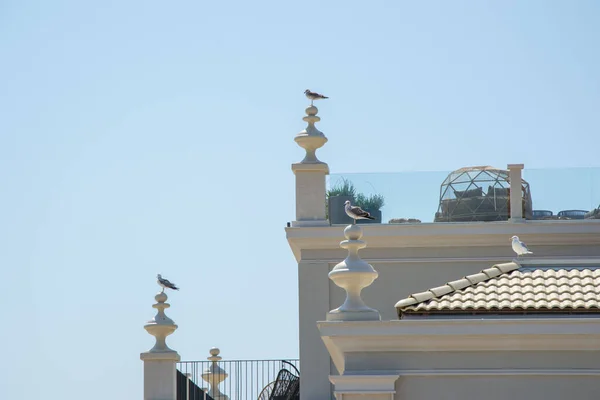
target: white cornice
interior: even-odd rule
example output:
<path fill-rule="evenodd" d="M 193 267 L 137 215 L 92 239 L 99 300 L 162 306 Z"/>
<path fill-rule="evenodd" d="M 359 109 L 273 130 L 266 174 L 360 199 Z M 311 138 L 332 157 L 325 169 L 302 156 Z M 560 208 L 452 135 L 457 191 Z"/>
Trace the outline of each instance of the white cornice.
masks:
<path fill-rule="evenodd" d="M 540 245 L 600 245 L 600 220 L 573 220 L 551 221 L 527 221 L 518 223 L 506 222 L 431 223 L 411 224 L 363 224 L 364 237 L 370 248 L 444 247 L 461 246 L 491 246 L 504 245 L 512 235 L 518 235 L 531 246 Z M 317 227 L 286 227 L 286 236 L 297 260 L 300 260 L 301 249 L 337 249 L 343 237 L 343 225 Z"/>
<path fill-rule="evenodd" d="M 399 378 L 399 374 L 391 375 L 388 373 L 383 373 L 379 375 L 373 374 L 372 371 L 369 371 L 363 375 L 345 375 L 330 376 L 329 379 L 331 383 L 335 385 L 335 394 L 369 394 L 373 395 L 386 394 L 395 394 L 395 381 Z"/>
<path fill-rule="evenodd" d="M 381 371 L 374 370 L 362 371 L 352 371 L 352 375 L 347 376 L 359 375 L 363 373 L 366 375 L 373 374 L 387 374 L 394 373 L 400 376 L 541 376 L 596 376 L 600 375 L 600 369 L 585 369 L 581 368 L 565 369 L 478 369 L 426 369 L 420 370 L 396 369 Z"/>
<path fill-rule="evenodd" d="M 523 267 L 535 266 L 539 268 L 541 267 L 558 265 L 562 266 L 575 265 L 573 266 L 600 265 L 600 257 L 590 257 L 580 258 L 566 257 L 544 256 L 517 260 L 504 256 L 490 256 L 488 257 L 451 257 L 403 258 L 378 258 L 360 257 L 365 261 L 369 263 L 386 264 L 399 264 L 406 263 L 410 264 L 419 263 L 477 263 L 486 262 L 495 263 L 514 262 L 519 264 Z M 307 259 L 303 261 L 315 263 L 327 263 L 331 265 L 337 264 L 340 260 L 320 259 Z"/>
<path fill-rule="evenodd" d="M 504 351 L 528 349 L 532 351 L 563 350 L 600 350 L 600 318 L 534 318 L 530 319 L 494 319 L 488 320 L 456 319 L 434 320 L 409 320 L 362 322 L 317 322 L 323 340 L 336 366 L 342 374 L 344 370 L 345 354 L 356 352 L 438 351 Z"/>

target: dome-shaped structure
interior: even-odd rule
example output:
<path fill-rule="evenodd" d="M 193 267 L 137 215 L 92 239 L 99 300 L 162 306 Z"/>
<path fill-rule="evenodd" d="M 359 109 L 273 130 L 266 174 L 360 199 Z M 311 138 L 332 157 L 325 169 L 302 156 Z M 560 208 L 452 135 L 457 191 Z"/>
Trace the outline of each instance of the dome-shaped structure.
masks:
<path fill-rule="evenodd" d="M 439 207 L 435 217 L 435 222 L 497 221 L 509 220 L 510 214 L 510 184 L 508 171 L 487 166 L 477 166 L 462 168 L 450 173 L 441 185 Z M 529 184 L 522 179 L 523 216 L 527 219 L 532 219 L 532 204 Z"/>

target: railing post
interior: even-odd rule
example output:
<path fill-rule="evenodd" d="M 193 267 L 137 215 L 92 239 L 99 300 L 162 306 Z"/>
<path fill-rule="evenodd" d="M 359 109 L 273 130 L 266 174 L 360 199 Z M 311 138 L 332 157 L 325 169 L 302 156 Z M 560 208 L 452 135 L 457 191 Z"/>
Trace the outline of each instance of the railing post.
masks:
<path fill-rule="evenodd" d="M 165 315 L 164 310 L 171 305 L 165 302 L 168 298 L 164 291 L 154 296 L 157 303 L 152 306 L 158 311 L 154 318 L 147 323 L 144 327 L 148 333 L 155 337 L 156 342 L 153 348 L 146 352 L 140 354 L 140 358 L 144 363 L 144 400 L 176 400 L 177 395 L 176 390 L 176 363 L 180 361 L 180 356 L 176 351 L 169 348 L 166 344 L 166 337 L 171 334 L 177 329 L 177 325 L 170 318 Z"/>
<path fill-rule="evenodd" d="M 206 359 L 212 361 L 211 365 L 202 372 L 202 379 L 210 385 L 210 389 L 208 395 L 215 400 L 229 400 L 229 397 L 225 394 L 221 393 L 219 386 L 228 376 L 227 372 L 218 365 L 218 361 L 222 359 L 219 355 L 220 351 L 218 348 L 214 347 L 210 349 L 211 356 Z"/>

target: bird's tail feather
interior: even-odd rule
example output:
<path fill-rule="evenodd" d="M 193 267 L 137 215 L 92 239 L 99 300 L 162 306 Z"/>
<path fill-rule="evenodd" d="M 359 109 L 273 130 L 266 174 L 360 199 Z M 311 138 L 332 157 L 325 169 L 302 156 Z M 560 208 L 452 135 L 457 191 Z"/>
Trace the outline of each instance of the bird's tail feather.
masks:
<path fill-rule="evenodd" d="M 375 220 L 376 218 L 369 215 L 369 216 L 364 217 L 371 220 Z"/>

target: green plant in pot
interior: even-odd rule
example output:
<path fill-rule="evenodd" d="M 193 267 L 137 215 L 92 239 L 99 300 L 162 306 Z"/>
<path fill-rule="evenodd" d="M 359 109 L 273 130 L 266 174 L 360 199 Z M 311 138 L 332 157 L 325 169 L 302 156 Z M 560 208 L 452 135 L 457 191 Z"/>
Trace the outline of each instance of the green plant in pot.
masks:
<path fill-rule="evenodd" d="M 331 224 L 347 224 L 354 223 L 352 219 L 346 215 L 344 208 L 344 203 L 348 200 L 354 203 L 356 195 L 356 187 L 348 180 L 342 177 L 341 182 L 336 183 L 326 194 L 327 198 L 326 204 L 328 217 Z"/>
<path fill-rule="evenodd" d="M 370 196 L 366 196 L 360 193 L 356 197 L 356 204 L 365 211 L 369 212 L 371 216 L 375 218 L 374 220 L 358 220 L 357 223 L 382 223 L 382 214 L 381 209 L 385 204 L 384 197 L 379 194 L 372 195 Z"/>

